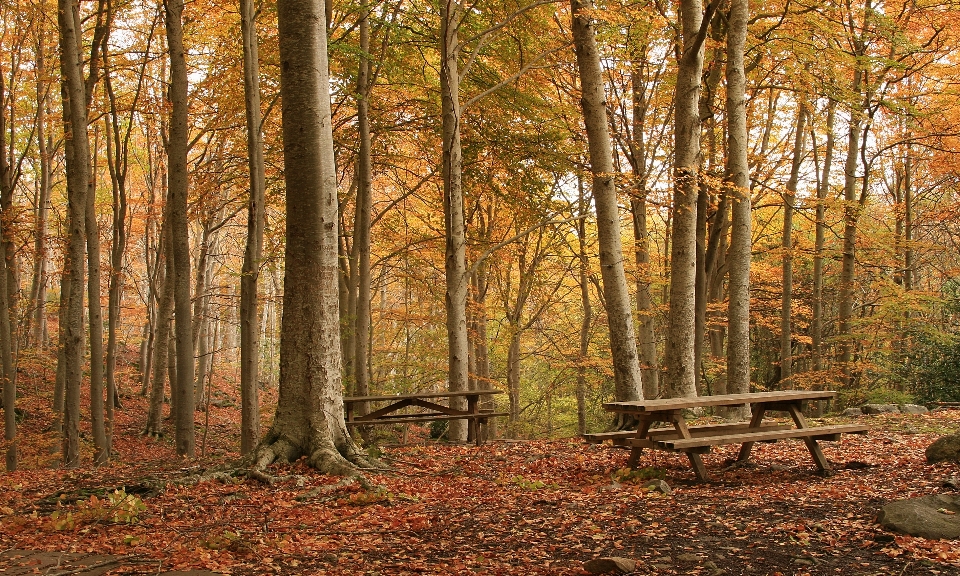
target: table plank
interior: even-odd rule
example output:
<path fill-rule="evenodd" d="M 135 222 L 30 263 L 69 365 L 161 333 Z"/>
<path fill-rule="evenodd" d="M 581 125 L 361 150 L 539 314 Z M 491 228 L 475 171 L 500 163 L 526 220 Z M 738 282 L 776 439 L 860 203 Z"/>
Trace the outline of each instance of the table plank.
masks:
<path fill-rule="evenodd" d="M 503 390 L 493 389 L 461 391 L 452 392 L 448 391 L 444 392 L 433 392 L 393 395 L 377 395 L 350 397 L 343 397 L 344 403 L 351 403 L 381 401 L 396 401 L 410 399 L 423 399 L 432 398 L 455 397 L 481 396 L 485 395 L 502 394 Z"/>
<path fill-rule="evenodd" d="M 808 400 L 829 399 L 836 396 L 836 391 L 787 390 L 789 391 L 762 392 L 708 396 L 689 398 L 674 398 L 605 403 L 603 406 L 607 411 L 633 413 L 654 412 L 712 406 L 733 406 L 758 403 L 793 402 Z"/>

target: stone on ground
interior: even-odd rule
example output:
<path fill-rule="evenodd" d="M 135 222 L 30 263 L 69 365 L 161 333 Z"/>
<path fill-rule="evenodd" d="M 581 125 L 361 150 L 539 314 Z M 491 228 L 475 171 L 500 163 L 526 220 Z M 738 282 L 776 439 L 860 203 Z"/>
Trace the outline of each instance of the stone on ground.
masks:
<path fill-rule="evenodd" d="M 590 560 L 584 563 L 583 569 L 592 574 L 604 574 L 608 573 L 623 574 L 634 572 L 637 564 L 635 560 L 618 557 L 604 557 L 596 559 Z"/>
<path fill-rule="evenodd" d="M 929 463 L 937 463 L 947 461 L 953 461 L 960 462 L 960 433 L 942 437 L 937 440 L 926 449 L 926 458 Z"/>
<path fill-rule="evenodd" d="M 893 502 L 883 507 L 878 515 L 878 520 L 883 527 L 905 534 L 931 539 L 960 539 L 960 497 L 938 494 Z"/>

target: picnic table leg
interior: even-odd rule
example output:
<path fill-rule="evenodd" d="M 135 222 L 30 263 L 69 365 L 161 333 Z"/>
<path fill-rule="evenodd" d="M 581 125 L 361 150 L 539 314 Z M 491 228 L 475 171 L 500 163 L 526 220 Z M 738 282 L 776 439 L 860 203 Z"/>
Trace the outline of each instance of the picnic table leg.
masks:
<path fill-rule="evenodd" d="M 762 404 L 755 404 L 752 408 L 753 414 L 749 426 L 750 429 L 759 428 L 765 413 L 765 409 Z M 737 460 L 739 462 L 743 462 L 748 461 L 752 450 L 753 442 L 747 442 L 742 444 Z"/>
<path fill-rule="evenodd" d="M 833 474 L 833 469 L 823 453 L 816 440 L 810 437 L 803 438 L 811 455 L 821 474 L 825 476 L 829 476 Z M 808 427 L 799 405 L 795 403 L 791 403 L 788 410 L 795 423 L 798 428 L 806 428 Z"/>
<path fill-rule="evenodd" d="M 651 425 L 653 421 L 649 416 L 641 416 L 637 432 L 635 438 L 643 439 L 647 437 Z M 634 469 L 637 465 L 643 449 L 642 447 L 634 446 L 631 449 L 631 453 L 627 464 L 629 468 Z"/>
<path fill-rule="evenodd" d="M 706 469 L 699 452 L 695 450 L 687 450 L 686 452 L 698 481 L 703 482 L 709 482 L 709 476 Z M 678 413 L 673 416 L 672 421 L 674 426 L 681 438 L 688 439 L 693 438 L 682 415 Z"/>

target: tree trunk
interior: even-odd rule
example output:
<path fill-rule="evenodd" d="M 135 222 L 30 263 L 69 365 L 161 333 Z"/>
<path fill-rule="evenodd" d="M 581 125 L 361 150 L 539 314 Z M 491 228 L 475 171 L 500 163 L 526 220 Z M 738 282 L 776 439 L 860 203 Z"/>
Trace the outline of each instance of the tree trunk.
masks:
<path fill-rule="evenodd" d="M 328 473 L 356 474 L 356 465 L 370 466 L 347 432 L 342 401 L 337 262 L 338 204 L 331 116 L 324 5 L 321 0 L 278 0 L 283 138 L 287 212 L 279 398 L 273 426 L 255 452 L 255 462 L 262 467 L 276 460 L 292 461 L 305 454 L 310 465 Z"/>
<path fill-rule="evenodd" d="M 85 228 L 88 274 L 87 278 L 89 338 L 89 356 L 90 368 L 89 372 L 91 429 L 94 445 L 94 465 L 105 464 L 109 458 L 109 449 L 106 440 L 104 393 L 104 375 L 103 326 L 101 301 L 100 234 L 96 211 L 96 164 L 94 164 L 86 195 L 85 218 Z"/>
<path fill-rule="evenodd" d="M 250 196 L 248 204 L 247 237 L 241 276 L 240 322 L 241 438 L 241 454 L 247 454 L 254 449 L 259 439 L 259 355 L 260 351 L 259 328 L 258 284 L 264 232 L 265 214 L 265 165 L 264 161 L 259 72 L 259 49 L 255 16 L 255 4 L 253 0 L 241 0 L 241 28 L 244 56 L 244 81 Z"/>
<path fill-rule="evenodd" d="M 35 255 L 30 303 L 33 307 L 32 333 L 30 337 L 33 344 L 42 349 L 49 344 L 46 301 L 47 295 L 49 250 L 48 245 L 48 224 L 51 200 L 52 177 L 51 170 L 51 156 L 52 138 L 48 132 L 47 121 L 47 94 L 50 86 L 45 77 L 48 73 L 43 42 L 39 37 L 37 43 L 36 63 L 38 75 L 36 92 L 38 109 L 36 119 L 39 171 L 39 179 L 37 183 L 37 193 L 34 249 Z"/>
<path fill-rule="evenodd" d="M 783 195 L 783 199 L 782 260 L 782 291 L 780 356 L 781 388 L 794 390 L 792 348 L 792 308 L 793 286 L 793 219 L 794 205 L 804 151 L 806 116 L 805 104 L 801 101 L 798 106 L 791 172 Z"/>
<path fill-rule="evenodd" d="M 600 59 L 591 16 L 593 5 L 589 0 L 571 0 L 572 30 L 581 87 L 581 104 L 587 136 L 592 177 L 592 190 L 597 216 L 599 256 L 610 338 L 611 353 L 614 367 L 615 395 L 618 401 L 639 400 L 642 396 L 641 375 L 629 291 L 624 270 L 620 221 L 613 159 Z"/>
<path fill-rule="evenodd" d="M 826 199 L 830 188 L 830 179 L 834 150 L 834 128 L 836 105 L 836 101 L 830 100 L 828 105 L 827 114 L 825 151 L 822 171 L 820 175 L 817 190 L 817 198 L 815 218 L 816 227 L 812 278 L 813 286 L 811 332 L 813 363 L 814 370 L 819 372 L 823 367 L 822 331 L 823 323 L 823 253 L 825 242 L 826 225 L 825 218 Z"/>
<path fill-rule="evenodd" d="M 726 177 L 727 197 L 732 198 L 730 243 L 727 260 L 729 274 L 727 366 L 726 393 L 747 393 L 750 389 L 750 275 L 752 242 L 750 177 L 748 158 L 748 137 L 745 96 L 746 80 L 744 68 L 744 52 L 749 14 L 748 0 L 732 0 L 728 22 L 726 84 L 726 104 L 728 132 Z M 733 419 L 748 415 L 745 406 L 739 414 L 731 410 L 727 415 Z"/>
<path fill-rule="evenodd" d="M 442 127 L 442 168 L 445 226 L 445 277 L 446 287 L 445 300 L 448 347 L 448 387 L 451 392 L 468 390 L 468 364 L 469 346 L 467 334 L 466 311 L 469 278 L 466 267 L 466 236 L 462 182 L 462 158 L 460 134 L 459 72 L 458 65 L 459 47 L 458 30 L 462 16 L 462 8 L 456 0 L 445 0 L 441 6 L 441 68 L 440 72 Z M 451 420 L 448 430 L 448 440 L 461 443 L 467 439 L 467 420 Z M 451 398 L 451 407 L 465 410 L 465 401 L 461 398 Z"/>
<path fill-rule="evenodd" d="M 370 121 L 371 70 L 369 55 L 370 46 L 369 5 L 365 0 L 360 7 L 361 12 L 359 25 L 360 45 L 360 58 L 357 85 L 357 95 L 359 143 L 357 177 L 357 192 L 354 233 L 354 248 L 358 254 L 356 308 L 354 340 L 354 394 L 360 396 L 368 395 L 370 391 L 370 373 L 369 364 L 371 329 L 371 222 L 372 196 L 372 159 Z M 359 407 L 359 414 L 367 414 L 370 405 L 364 404 Z"/>
<path fill-rule="evenodd" d="M 171 75 L 169 95 L 171 106 L 170 127 L 168 147 L 168 200 L 171 204 L 170 217 L 170 238 L 173 249 L 177 374 L 176 386 L 171 382 L 172 394 L 176 401 L 176 449 L 178 455 L 192 458 L 195 453 L 194 363 L 190 287 L 190 251 L 187 212 L 188 179 L 187 168 L 188 136 L 188 84 L 182 26 L 183 0 L 164 0 L 165 16 Z"/>
<path fill-rule="evenodd" d="M 578 177 L 579 205 L 578 215 L 581 217 L 577 224 L 579 286 L 580 290 L 582 313 L 579 354 L 577 365 L 577 378 L 576 389 L 578 434 L 586 434 L 586 363 L 589 356 L 590 330 L 592 322 L 592 308 L 589 290 L 589 264 L 586 249 L 586 218 L 588 214 L 582 179 Z M 644 378 L 644 393 L 649 392 L 649 381 Z M 636 219 L 636 210 L 633 215 Z"/>
<path fill-rule="evenodd" d="M 839 281 L 838 314 L 838 340 L 839 352 L 838 359 L 843 376 L 843 386 L 851 386 L 853 378 L 852 355 L 853 345 L 851 327 L 853 308 L 856 257 L 855 253 L 857 228 L 860 212 L 860 207 L 857 201 L 857 173 L 862 121 L 862 111 L 851 107 L 848 133 L 847 154 L 844 169 L 844 231 L 843 236 L 841 273 Z M 863 72 L 858 66 L 854 71 L 852 94 L 861 95 Z"/>
<path fill-rule="evenodd" d="M 0 369 L 0 386 L 2 386 L 2 404 L 4 411 L 4 436 L 7 447 L 5 458 L 6 471 L 11 472 L 17 470 L 17 428 L 15 408 L 16 402 L 16 388 L 14 376 L 13 335 L 11 323 L 7 268 L 7 242 L 4 240 L 7 236 L 8 211 L 5 207 L 0 211 Z M 4 132 L 3 111 L 0 109 L 0 177 L 3 181 L 3 195 L 7 194 L 10 167 L 6 163 L 6 136 Z M 4 80 L 0 76 L 0 102 L 4 101 Z"/>
<path fill-rule="evenodd" d="M 145 434 L 156 437 L 163 436 L 162 411 L 165 383 L 167 379 L 170 335 L 170 322 L 173 311 L 173 279 L 170 273 L 166 257 L 160 258 L 170 253 L 169 222 L 165 216 L 161 229 L 161 235 L 156 266 L 158 270 L 156 276 L 156 284 L 159 294 L 159 301 L 156 308 L 152 360 L 153 374 L 151 380 L 149 403 Z"/>
<path fill-rule="evenodd" d="M 682 50 L 678 65 L 675 105 L 675 183 L 671 237 L 669 319 L 665 362 L 667 366 L 667 384 L 672 395 L 682 397 L 696 397 L 695 346 L 696 241 L 698 178 L 700 147 L 699 93 L 703 59 L 703 42 L 712 12 L 705 19 L 701 0 L 681 0 L 680 12 L 682 33 Z"/>
<path fill-rule="evenodd" d="M 59 0 L 58 8 L 64 125 L 68 204 L 67 211 L 68 242 L 65 256 L 70 280 L 69 290 L 61 289 L 61 298 L 66 293 L 69 299 L 66 306 L 66 323 L 60 327 L 64 332 L 64 409 L 62 457 L 64 466 L 71 468 L 79 466 L 79 452 L 80 388 L 82 383 L 83 329 L 83 302 L 86 194 L 90 180 L 90 155 L 87 131 L 87 113 L 85 87 L 81 70 L 80 39 L 81 33 L 77 4 L 72 0 Z"/>

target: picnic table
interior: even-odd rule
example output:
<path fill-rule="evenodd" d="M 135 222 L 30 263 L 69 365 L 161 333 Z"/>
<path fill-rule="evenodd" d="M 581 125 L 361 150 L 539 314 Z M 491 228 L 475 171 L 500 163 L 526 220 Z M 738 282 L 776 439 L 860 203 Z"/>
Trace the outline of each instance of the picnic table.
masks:
<path fill-rule="evenodd" d="M 810 426 L 802 413 L 804 403 L 813 400 L 826 400 L 836 396 L 836 391 L 815 391 L 787 390 L 772 392 L 764 392 L 684 398 L 660 399 L 604 403 L 605 410 L 632 416 L 638 422 L 637 429 L 583 435 L 586 441 L 597 444 L 610 439 L 615 445 L 631 448 L 629 467 L 635 467 L 644 448 L 683 452 L 687 454 L 697 479 L 705 483 L 709 478 L 700 454 L 710 451 L 713 445 L 741 444 L 737 462 L 749 460 L 754 442 L 769 442 L 790 438 L 802 438 L 821 473 L 829 474 L 833 471 L 817 442 L 839 440 L 842 434 L 868 432 L 868 426 L 858 424 L 825 426 Z M 684 410 L 717 406 L 739 406 L 750 405 L 753 418 L 748 422 L 688 426 Z M 764 416 L 770 411 L 786 411 L 792 417 L 793 425 L 776 422 L 764 422 Z M 652 428 L 654 422 L 671 423 L 672 427 Z"/>
<path fill-rule="evenodd" d="M 407 394 L 346 397 L 343 399 L 347 426 L 417 423 L 433 421 L 466 419 L 468 423 L 470 437 L 474 438 L 478 446 L 482 443 L 478 428 L 490 418 L 509 415 L 505 412 L 496 412 L 481 407 L 481 397 L 490 395 L 501 394 L 502 390 L 492 389 L 481 390 L 429 392 Z M 362 415 L 358 414 L 358 407 L 362 404 L 381 403 L 387 404 Z M 454 398 L 465 398 L 467 406 L 465 411 L 448 406 Z M 405 409 L 417 406 L 425 410 L 411 412 Z M 447 397 L 447 406 L 439 402 Z"/>

